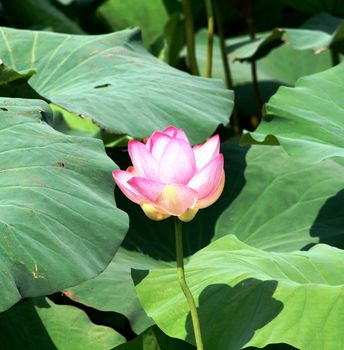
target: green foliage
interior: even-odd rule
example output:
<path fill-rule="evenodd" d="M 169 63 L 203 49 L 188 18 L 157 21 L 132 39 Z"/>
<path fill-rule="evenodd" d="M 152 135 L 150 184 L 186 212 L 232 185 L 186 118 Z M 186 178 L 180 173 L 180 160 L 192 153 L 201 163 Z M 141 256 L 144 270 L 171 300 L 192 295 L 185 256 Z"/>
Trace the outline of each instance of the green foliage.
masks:
<path fill-rule="evenodd" d="M 108 266 L 105 271 L 95 278 L 87 281 L 69 290 L 65 291 L 65 295 L 78 302 L 102 311 L 108 311 L 117 312 L 125 315 L 131 324 L 132 328 L 138 335 L 154 323 L 146 314 L 143 310 L 137 298 L 133 283 L 131 277 L 131 268 L 142 269 L 152 269 L 163 265 L 170 266 L 170 264 L 159 262 L 144 255 L 136 252 L 131 252 L 121 248 L 116 255 L 114 259 Z"/>
<path fill-rule="evenodd" d="M 342 133 L 342 115 L 344 108 L 343 100 L 344 84 L 343 74 L 344 70 L 344 63 L 328 70 L 299 80 L 294 88 L 281 87 L 265 107 L 265 117 L 261 124 L 254 133 L 244 135 L 243 143 L 254 141 L 269 143 L 274 142 L 275 137 L 288 154 L 304 162 L 315 163 L 327 158 L 338 156 L 344 157 L 344 141 Z M 274 139 L 267 136 L 274 135 Z"/>
<path fill-rule="evenodd" d="M 94 350 L 111 349 L 126 341 L 121 335 L 110 328 L 93 324 L 83 311 L 73 306 L 57 305 L 48 299 L 42 298 L 36 298 L 27 300 L 0 314 L 0 328 L 1 326 L 0 338 L 2 349 L 7 350 L 14 349 L 23 350 L 31 350 L 37 349 L 37 345 L 44 350 L 79 350 L 90 349 Z"/>
<path fill-rule="evenodd" d="M 175 233 L 172 219 L 156 222 L 149 220 L 138 205 L 131 202 L 114 186 L 111 170 L 131 166 L 126 148 L 129 140 L 143 138 L 170 125 L 184 129 L 193 143 L 200 143 L 215 132 L 220 134 L 226 181 L 222 196 L 213 206 L 199 211 L 193 222 L 182 224 L 186 277 L 196 301 L 206 350 L 267 349 L 335 350 L 343 348 L 344 228 L 344 66 L 341 62 L 344 51 L 344 6 L 341 0 L 286 0 L 255 2 L 255 8 L 250 8 L 250 0 L 224 2 L 213 0 L 214 13 L 221 16 L 222 28 L 215 27 L 212 79 L 189 75 L 185 39 L 186 23 L 182 3 L 176 0 L 0 0 L 0 297 L 0 349 L 195 350 L 190 313 L 177 279 L 175 256 Z M 201 74 L 205 72 L 208 39 L 205 2 L 191 1 L 197 63 Z M 230 75 L 226 75 L 222 59 L 229 64 Z"/>
<path fill-rule="evenodd" d="M 122 0 L 107 0 L 98 8 L 97 12 L 100 18 L 104 21 L 111 31 L 116 31 L 128 28 L 128 27 L 137 26 L 142 30 L 143 41 L 147 47 L 155 43 L 163 35 L 164 27 L 168 17 L 162 0 L 152 0 L 148 1 L 134 0 L 120 1 Z"/>
<path fill-rule="evenodd" d="M 248 151 L 244 160 L 247 165 L 244 169 L 240 163 L 232 163 L 228 173 L 235 172 L 238 178 L 244 178 L 245 184 L 240 188 L 235 189 L 240 193 L 220 216 L 216 223 L 215 238 L 230 234 L 234 234 L 242 241 L 254 247 L 270 251 L 290 252 L 318 242 L 324 242 L 344 248 L 343 242 L 344 234 L 343 228 L 344 224 L 342 212 L 337 210 L 343 203 L 343 184 L 344 170 L 343 165 L 331 160 L 316 165 L 307 165 L 292 159 L 279 147 L 252 146 Z M 233 152 L 236 148 L 227 144 L 223 149 L 225 156 Z M 240 182 L 228 178 L 228 188 L 240 186 Z M 326 208 L 327 212 L 333 212 L 332 220 L 328 221 L 328 216 L 323 212 Z"/>
<path fill-rule="evenodd" d="M 342 297 L 344 280 L 343 276 L 344 254 L 342 250 L 323 245 L 316 246 L 308 252 L 274 253 L 256 249 L 244 244 L 230 234 L 211 244 L 193 256 L 186 265 L 187 278 L 192 292 L 197 301 L 205 349 L 234 350 L 248 345 L 262 347 L 269 343 L 284 342 L 303 349 L 333 349 L 344 344 L 342 329 L 344 321 L 344 305 Z M 175 275 L 175 269 L 162 268 L 145 272 L 139 271 L 134 272 L 139 297 L 146 311 L 166 334 L 194 343 L 188 307 Z M 303 330 L 301 338 L 299 329 Z"/>
<path fill-rule="evenodd" d="M 113 187 L 111 172 L 117 166 L 105 156 L 101 142 L 97 140 L 67 136 L 52 129 L 42 118 L 49 119 L 51 112 L 47 104 L 40 100 L 2 99 L 0 101 L 0 127 L 1 139 L 0 154 L 1 212 L 0 217 L 1 239 L 0 250 L 1 254 L 0 267 L 1 293 L 0 308 L 3 312 L 23 297 L 46 295 L 93 277 L 101 272 L 110 261 L 122 240 L 127 228 L 127 216 L 116 208 L 112 195 Z"/>
<path fill-rule="evenodd" d="M 325 13 L 322 13 L 311 18 L 299 29 L 285 28 L 274 29 L 271 33 L 261 35 L 254 41 L 249 40 L 238 43 L 231 55 L 234 59 L 243 61 L 246 60 L 250 61 L 260 59 L 266 55 L 274 48 L 278 46 L 283 42 L 287 43 L 296 50 L 313 50 L 316 54 L 331 48 L 337 52 L 344 53 L 344 19 L 331 16 Z"/>
<path fill-rule="evenodd" d="M 134 137 L 147 137 L 156 129 L 164 128 L 171 124 L 185 129 L 193 142 L 201 142 L 214 131 L 218 124 L 228 122 L 232 104 L 232 95 L 221 82 L 193 77 L 172 68 L 149 55 L 142 47 L 137 30 L 128 30 L 97 37 L 87 36 L 74 36 L 42 32 L 22 31 L 4 28 L 0 30 L 4 39 L 0 44 L 0 55 L 7 66 L 21 75 L 35 69 L 36 73 L 27 81 L 37 93 L 56 105 L 76 114 L 90 118 L 103 129 L 118 134 L 127 134 Z"/>
<path fill-rule="evenodd" d="M 328 52 L 323 52 L 316 55 L 308 51 L 297 50 L 288 44 L 277 47 L 266 56 L 257 61 L 257 73 L 261 87 L 267 82 L 275 82 L 279 84 L 293 85 L 300 77 L 323 71 L 331 67 L 331 60 Z M 233 80 L 235 86 L 251 83 L 251 65 L 244 61 L 242 62 L 235 60 L 235 48 L 240 47 L 249 41 L 248 36 L 242 36 L 237 38 L 228 40 L 226 42 Z M 204 71 L 205 64 L 206 46 L 207 34 L 203 29 L 196 34 L 196 47 L 198 60 L 201 71 Z M 224 78 L 224 74 L 221 59 L 218 37 L 215 37 L 214 43 L 215 49 L 213 55 L 214 65 L 213 76 L 217 78 Z M 257 37 L 265 38 L 264 34 L 257 34 Z"/>
<path fill-rule="evenodd" d="M 279 86 L 284 85 L 289 85 L 293 86 L 299 78 L 305 76 L 325 70 L 331 67 L 331 55 L 327 50 L 316 55 L 308 50 L 298 50 L 294 48 L 289 44 L 285 44 L 271 51 L 267 56 L 263 57 L 256 62 L 259 90 L 264 102 L 268 100 L 276 91 Z M 257 115 L 259 112 L 255 103 L 253 102 L 255 98 L 253 89 L 251 67 L 250 63 L 245 61 L 233 60 L 233 55 L 236 47 L 246 44 L 249 40 L 247 35 L 236 38 L 227 40 L 226 43 L 235 93 L 236 106 L 240 113 L 248 115 Z M 200 30 L 196 36 L 196 49 L 199 66 L 201 72 L 205 71 L 207 34 L 205 30 Z M 214 40 L 213 65 L 213 77 L 224 79 L 224 73 L 221 59 L 219 43 L 216 36 Z M 264 34 L 258 34 L 257 37 L 264 37 Z M 252 101 L 252 103 L 247 103 L 247 101 Z"/>

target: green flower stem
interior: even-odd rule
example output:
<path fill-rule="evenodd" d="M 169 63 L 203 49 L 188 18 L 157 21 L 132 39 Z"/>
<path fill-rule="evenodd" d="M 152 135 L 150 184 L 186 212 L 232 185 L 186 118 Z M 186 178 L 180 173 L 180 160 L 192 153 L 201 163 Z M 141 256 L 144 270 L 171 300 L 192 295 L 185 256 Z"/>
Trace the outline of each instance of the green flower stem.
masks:
<path fill-rule="evenodd" d="M 214 27 L 214 19 L 212 5 L 211 0 L 205 0 L 207 16 L 208 20 L 208 28 L 207 49 L 207 59 L 205 71 L 205 76 L 209 78 L 212 76 L 212 65 L 213 47 Z"/>
<path fill-rule="evenodd" d="M 191 0 L 182 0 L 182 4 L 184 16 L 185 25 L 185 29 L 187 48 L 187 55 L 188 61 L 190 68 L 191 73 L 194 75 L 199 75 L 199 70 L 197 64 L 195 50 L 194 29 L 193 25 L 192 12 L 190 1 Z"/>
<path fill-rule="evenodd" d="M 190 290 L 186 282 L 184 270 L 183 255 L 182 227 L 182 222 L 175 216 L 175 226 L 176 248 L 177 268 L 178 278 L 181 288 L 187 300 L 191 314 L 195 338 L 196 342 L 197 350 L 204 350 L 201 334 L 200 325 L 195 302 Z"/>

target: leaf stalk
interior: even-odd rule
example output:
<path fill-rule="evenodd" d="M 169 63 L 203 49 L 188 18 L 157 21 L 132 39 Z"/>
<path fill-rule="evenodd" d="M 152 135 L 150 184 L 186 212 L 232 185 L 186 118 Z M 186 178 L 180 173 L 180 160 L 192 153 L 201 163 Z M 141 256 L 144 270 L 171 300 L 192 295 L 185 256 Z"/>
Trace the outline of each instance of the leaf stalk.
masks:
<path fill-rule="evenodd" d="M 223 26 L 223 20 L 221 12 L 220 3 L 221 0 L 215 0 L 214 3 L 214 8 L 216 25 L 219 38 L 221 52 L 222 60 L 225 76 L 226 85 L 228 89 L 233 89 L 233 82 L 230 67 L 227 56 L 227 52 L 226 47 Z"/>
<path fill-rule="evenodd" d="M 192 10 L 190 2 L 190 0 L 182 0 L 182 5 L 184 16 L 185 26 L 185 30 L 187 49 L 187 57 L 190 68 L 191 73 L 194 75 L 199 75 L 199 70 L 197 64 L 195 50 L 194 28 L 193 25 Z"/>
<path fill-rule="evenodd" d="M 258 110 L 259 115 L 259 119 L 261 119 L 262 115 L 262 101 L 260 93 L 258 80 L 257 73 L 257 68 L 256 61 L 254 58 L 251 63 L 251 73 L 254 92 L 256 103 Z M 251 0 L 249 3 L 246 20 L 248 28 L 249 35 L 251 40 L 255 40 L 256 37 L 253 24 L 253 6 L 254 0 Z"/>
<path fill-rule="evenodd" d="M 207 58 L 205 72 L 205 77 L 211 78 L 212 74 L 212 68 L 213 48 L 214 28 L 214 18 L 213 13 L 212 4 L 211 0 L 205 0 L 206 8 L 208 22 L 208 26 L 207 47 Z"/>

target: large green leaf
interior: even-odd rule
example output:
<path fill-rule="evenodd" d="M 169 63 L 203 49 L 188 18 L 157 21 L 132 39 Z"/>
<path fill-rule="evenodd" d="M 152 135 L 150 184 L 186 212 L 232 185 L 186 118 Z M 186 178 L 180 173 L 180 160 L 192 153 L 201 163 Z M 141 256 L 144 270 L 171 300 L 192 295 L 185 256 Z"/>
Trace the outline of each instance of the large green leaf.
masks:
<path fill-rule="evenodd" d="M 296 158 L 307 162 L 314 163 L 330 157 L 339 156 L 344 156 L 344 131 L 343 127 L 344 103 L 343 97 L 344 89 L 344 63 L 325 71 L 299 80 L 295 88 L 281 87 L 265 107 L 265 115 L 262 122 L 254 133 L 247 134 L 242 137 L 242 143 L 253 142 L 276 143 L 276 138 L 288 154 Z"/>
<path fill-rule="evenodd" d="M 295 82 L 301 77 L 323 71 L 331 67 L 331 62 L 330 55 L 328 51 L 315 55 L 310 51 L 293 49 L 288 43 L 274 50 L 267 56 L 257 62 L 257 74 L 259 81 L 259 89 L 263 102 L 268 101 L 271 96 L 275 93 L 279 86 L 284 85 L 294 86 Z M 232 64 L 233 70 L 233 78 L 237 85 L 235 91 L 236 101 L 241 110 L 247 115 L 258 115 L 261 113 L 256 107 L 256 103 L 247 103 L 247 101 L 254 101 L 254 90 L 252 82 L 252 77 L 250 64 L 246 62 L 241 63 L 237 61 Z"/>
<path fill-rule="evenodd" d="M 1 349 L 6 350 L 34 350 L 38 349 L 51 350 L 83 350 L 88 349 L 97 350 L 112 349 L 116 346 L 125 342 L 125 338 L 110 328 L 93 324 L 83 311 L 72 306 L 57 305 L 48 299 L 40 298 L 34 298 L 18 304 L 13 307 L 9 310 L 0 314 L 0 324 L 1 330 L 0 335 Z"/>
<path fill-rule="evenodd" d="M 246 245 L 230 235 L 221 238 L 194 255 L 186 265 L 186 276 L 198 308 L 205 349 L 220 350 L 236 350 L 248 345 L 262 347 L 267 344 L 283 342 L 304 350 L 323 349 L 341 349 L 344 345 L 344 338 L 342 330 L 344 326 L 344 251 L 324 245 L 318 245 L 307 252 L 275 253 L 259 250 Z M 148 272 L 134 271 L 138 295 L 146 311 L 166 334 L 194 343 L 192 328 L 187 303 L 178 283 L 175 269 L 161 269 Z"/>
<path fill-rule="evenodd" d="M 289 85 L 293 86 L 299 78 L 312 74 L 323 71 L 331 67 L 331 61 L 329 52 L 325 52 L 315 55 L 309 51 L 302 51 L 294 49 L 291 45 L 287 44 L 276 49 L 267 56 L 257 62 L 258 76 L 259 80 L 268 82 L 271 81 L 276 81 L 283 85 Z M 252 77 L 249 71 L 250 65 L 251 64 L 236 62 L 233 65 L 237 67 L 233 74 L 237 81 L 245 82 L 245 77 L 247 82 L 249 78 L 252 82 Z M 242 74 L 246 72 L 246 76 Z"/>
<path fill-rule="evenodd" d="M 229 43 L 228 51 L 230 52 L 230 57 L 233 61 L 237 60 L 242 61 L 248 60 L 249 61 L 257 60 L 265 56 L 273 49 L 277 47 L 282 44 L 282 39 L 284 30 L 280 28 L 274 29 L 269 33 L 257 33 L 255 39 L 252 40 L 249 36 L 246 36 L 235 38 L 234 42 Z"/>
<path fill-rule="evenodd" d="M 112 259 L 125 234 L 128 224 L 127 216 L 115 207 L 113 192 L 114 186 L 111 171 L 117 167 L 105 154 L 101 141 L 82 137 L 66 136 L 54 130 L 42 120 L 42 116 L 49 118 L 51 111 L 47 104 L 38 100 L 0 99 L 0 207 L 0 230 L 1 234 L 0 253 L 0 281 L 1 287 L 0 310 L 4 311 L 23 297 L 45 295 L 76 284 L 99 274 Z"/>
<path fill-rule="evenodd" d="M 136 0 L 128 0 L 124 1 L 118 0 L 107 0 L 97 9 L 97 13 L 101 20 L 103 20 L 107 26 L 112 31 L 116 31 L 130 27 L 138 26 L 142 31 L 143 42 L 148 46 L 153 44 L 157 39 L 163 35 L 165 25 L 168 19 L 166 10 L 164 6 L 163 0 L 152 0 L 148 1 Z"/>
<path fill-rule="evenodd" d="M 344 19 L 331 16 L 325 13 L 321 13 L 313 17 L 309 20 L 300 28 L 295 29 L 291 28 L 283 28 L 275 29 L 269 33 L 259 33 L 254 41 L 245 38 L 233 45 L 234 50 L 230 50 L 232 59 L 242 61 L 246 60 L 250 61 L 259 59 L 265 56 L 274 48 L 282 43 L 282 40 L 287 43 L 293 48 L 297 50 L 313 50 L 316 54 L 328 49 L 333 49 L 339 52 L 344 52 Z"/>
<path fill-rule="evenodd" d="M 101 311 L 111 311 L 121 313 L 127 317 L 135 333 L 139 334 L 155 323 L 146 314 L 139 303 L 131 276 L 131 268 L 142 269 L 149 269 L 164 266 L 170 266 L 169 264 L 157 261 L 146 256 L 141 253 L 131 252 L 121 248 L 105 271 L 95 278 L 84 282 L 79 285 L 64 292 L 67 296 L 76 301 Z"/>
<path fill-rule="evenodd" d="M 304 164 L 291 158 L 279 147 L 252 146 L 247 153 L 245 158 L 246 166 L 244 170 L 239 166 L 229 164 L 229 173 L 234 172 L 244 177 L 246 182 L 241 191 L 231 204 L 220 216 L 216 223 L 215 238 L 234 233 L 241 241 L 260 249 L 286 252 L 300 249 L 310 244 L 325 242 L 344 249 L 344 215 L 341 209 L 344 205 L 344 181 L 344 166 L 332 160 L 327 160 L 319 164 Z M 224 156 L 235 152 L 235 148 L 230 144 L 223 147 Z M 227 186 L 237 186 L 236 182 L 230 182 Z"/>
<path fill-rule="evenodd" d="M 6 28 L 1 28 L 0 33 L 3 39 L 0 43 L 0 57 L 8 67 L 22 74 L 35 70 L 36 74 L 29 79 L 30 86 L 46 99 L 71 112 L 88 117 L 108 131 L 115 133 L 128 134 L 134 137 L 147 137 L 156 129 L 162 129 L 171 124 L 175 125 L 188 131 L 192 142 L 200 142 L 210 135 L 220 123 L 228 123 L 232 105 L 232 93 L 225 88 L 223 83 L 215 80 L 194 77 L 170 67 L 147 53 L 140 43 L 138 30 L 127 30 L 106 35 L 92 36 L 75 36 L 43 32 L 23 31 Z"/>
<path fill-rule="evenodd" d="M 281 46 L 274 50 L 267 56 L 257 61 L 257 73 L 260 83 L 263 84 L 266 82 L 278 82 L 280 84 L 294 85 L 300 77 L 319 72 L 331 67 L 331 62 L 330 55 L 326 52 L 316 55 L 308 51 L 302 51 L 293 49 L 291 45 L 286 44 Z M 234 83 L 236 86 L 252 82 L 251 67 L 249 63 L 236 61 L 230 63 Z M 206 30 L 200 30 L 196 36 L 196 42 L 197 60 L 200 67 L 200 71 L 203 72 L 206 64 L 207 34 Z M 224 78 L 218 38 L 214 37 L 213 65 L 213 75 L 217 78 Z M 229 52 L 231 55 L 231 50 L 239 44 L 249 40 L 248 36 L 243 36 L 232 39 L 226 41 Z"/>
<path fill-rule="evenodd" d="M 289 85 L 293 86 L 300 77 L 319 72 L 331 67 L 331 58 L 328 50 L 315 56 L 310 50 L 297 50 L 292 48 L 290 44 L 285 44 L 272 51 L 268 55 L 257 61 L 257 74 L 259 81 L 259 88 L 263 103 L 267 101 L 276 91 L 280 85 Z M 234 61 L 230 63 L 231 72 L 235 89 L 235 96 L 237 107 L 242 114 L 249 115 L 257 115 L 261 112 L 258 111 L 255 103 L 247 103 L 247 101 L 254 101 L 255 99 L 252 81 L 251 64 L 247 62 Z M 204 29 L 196 34 L 196 43 L 197 59 L 201 73 L 205 71 L 207 43 L 207 33 Z M 224 79 L 224 75 L 218 39 L 216 36 L 214 39 L 213 64 L 213 77 Z M 249 40 L 248 36 L 234 38 L 226 41 L 229 51 L 238 44 Z"/>

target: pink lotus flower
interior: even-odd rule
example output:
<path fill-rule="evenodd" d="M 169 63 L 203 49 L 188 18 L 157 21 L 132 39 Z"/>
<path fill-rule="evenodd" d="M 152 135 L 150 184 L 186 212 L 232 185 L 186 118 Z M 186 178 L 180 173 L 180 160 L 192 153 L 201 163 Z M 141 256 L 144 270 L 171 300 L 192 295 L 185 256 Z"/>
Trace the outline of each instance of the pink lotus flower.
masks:
<path fill-rule="evenodd" d="M 219 197 L 222 192 L 225 180 L 223 155 L 219 151 L 220 143 L 219 136 L 215 135 L 202 145 L 191 146 L 187 137 L 183 130 L 170 126 L 162 132 L 156 131 L 148 138 L 146 144 L 136 141 L 130 141 L 128 145 L 129 154 L 133 164 L 126 171 L 114 170 L 113 175 L 115 181 L 124 194 L 131 200 L 140 205 L 147 216 L 154 220 L 162 220 L 172 215 L 177 216 L 183 221 L 189 221 L 193 219 L 199 209 L 207 207 L 214 203 Z"/>

